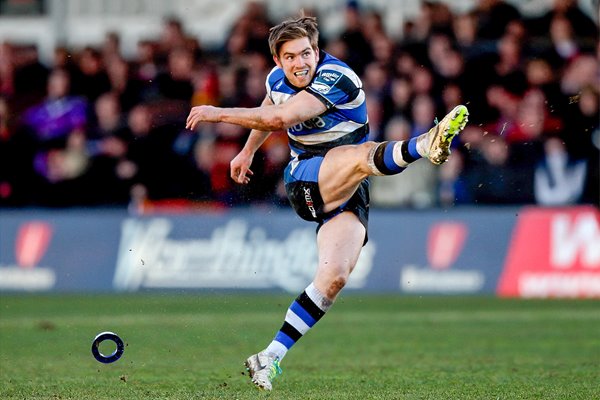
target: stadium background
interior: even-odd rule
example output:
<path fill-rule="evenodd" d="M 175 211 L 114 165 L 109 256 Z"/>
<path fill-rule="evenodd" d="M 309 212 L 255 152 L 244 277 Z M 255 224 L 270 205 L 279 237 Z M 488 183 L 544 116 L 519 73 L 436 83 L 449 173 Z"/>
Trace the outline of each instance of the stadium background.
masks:
<path fill-rule="evenodd" d="M 600 345 L 600 214 L 598 210 L 599 88 L 598 1 L 508 1 L 476 0 L 436 1 L 318 1 L 0 0 L 0 398 L 55 399 L 257 398 L 239 362 L 269 339 L 280 322 L 291 299 L 311 280 L 316 260 L 314 227 L 295 216 L 281 195 L 281 169 L 288 156 L 284 132 L 275 133 L 256 159 L 257 178 L 249 188 L 235 187 L 228 177 L 228 164 L 247 133 L 230 125 L 203 125 L 197 134 L 183 130 L 184 119 L 191 105 L 257 106 L 264 94 L 264 78 L 272 64 L 266 52 L 267 27 L 301 8 L 320 17 L 323 48 L 347 60 L 361 74 L 368 96 L 373 138 L 402 139 L 427 129 L 455 103 L 465 102 L 471 110 L 471 123 L 454 148 L 451 160 L 439 169 L 421 161 L 399 176 L 373 179 L 369 242 L 333 312 L 286 359 L 285 372 L 270 399 L 600 399 L 598 380 Z M 115 330 L 127 344 L 123 359 L 101 366 L 90 354 L 91 339 L 104 330 Z"/>
<path fill-rule="evenodd" d="M 458 102 L 469 105 L 472 121 L 456 143 L 452 159 L 439 169 L 420 161 L 400 176 L 372 178 L 371 242 L 365 250 L 362 274 L 351 287 L 373 291 L 595 297 L 600 294 L 600 230 L 598 222 L 599 87 L 597 6 L 594 2 L 552 1 L 354 2 L 279 2 L 35 1 L 4 1 L 0 2 L 0 129 L 0 215 L 1 221 L 0 288 L 4 290 L 134 290 L 142 288 L 281 288 L 295 291 L 309 281 L 315 258 L 312 230 L 292 215 L 282 189 L 281 170 L 289 157 L 284 132 L 274 132 L 252 165 L 258 176 L 248 188 L 235 185 L 228 177 L 228 163 L 243 143 L 246 131 L 228 124 L 206 124 L 195 133 L 183 129 L 187 113 L 192 105 L 257 106 L 265 94 L 264 79 L 272 66 L 265 41 L 271 24 L 301 9 L 318 16 L 322 27 L 321 47 L 347 61 L 361 75 L 368 98 L 372 139 L 398 140 L 423 132 Z M 303 257 L 297 257 L 290 248 L 294 235 L 307 236 Z M 232 257 L 219 234 L 239 244 L 239 253 Z M 280 274 L 277 257 L 289 259 L 290 270 Z M 384 232 L 397 231 L 400 253 Z M 80 264 L 84 254 L 93 254 L 94 263 Z M 253 281 L 258 268 L 264 275 Z M 84 239 L 74 248 L 73 238 Z"/>

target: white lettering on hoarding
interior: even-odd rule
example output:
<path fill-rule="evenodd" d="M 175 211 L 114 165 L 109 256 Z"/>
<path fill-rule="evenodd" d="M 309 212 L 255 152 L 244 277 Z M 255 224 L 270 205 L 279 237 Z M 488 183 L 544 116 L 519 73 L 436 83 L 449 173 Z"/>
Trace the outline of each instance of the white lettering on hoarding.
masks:
<path fill-rule="evenodd" d="M 41 267 L 31 268 L 21 268 L 16 265 L 9 265 L 7 266 L 0 266 L 0 290 L 15 290 L 38 291 L 50 290 L 50 289 L 54 288 L 56 281 L 56 275 L 53 269 Z"/>
<path fill-rule="evenodd" d="M 298 291 L 304 288 L 312 279 L 317 263 L 317 257 L 314 230 L 309 228 L 291 230 L 286 238 L 269 238 L 265 229 L 258 227 L 250 228 L 245 221 L 237 219 L 228 221 L 225 225 L 215 228 L 210 237 L 205 239 L 177 239 L 168 237 L 172 229 L 172 222 L 167 219 L 154 219 L 147 221 L 129 219 L 124 222 L 114 281 L 115 288 L 123 290 L 134 290 L 141 287 L 154 288 L 267 288 L 278 287 L 291 291 Z M 372 267 L 375 246 L 370 243 L 364 247 L 358 263 L 346 287 L 363 287 Z"/>
<path fill-rule="evenodd" d="M 478 270 L 438 270 L 418 268 L 417 266 L 408 266 L 401 269 L 400 284 L 401 289 L 406 292 L 452 293 L 474 293 L 482 290 L 485 280 L 484 274 Z"/>
<path fill-rule="evenodd" d="M 600 297 L 600 274 L 594 273 L 523 273 L 519 279 L 519 292 L 523 297 L 532 298 L 563 297 L 571 297 L 575 298 L 580 297 Z"/>
<path fill-rule="evenodd" d="M 585 268 L 600 268 L 600 227 L 596 218 L 592 213 L 585 213 L 579 215 L 573 222 L 568 214 L 559 214 L 554 217 L 551 224 L 551 265 L 558 269 L 567 269 L 571 267 L 576 263 L 578 255 L 580 256 L 581 265 Z"/>

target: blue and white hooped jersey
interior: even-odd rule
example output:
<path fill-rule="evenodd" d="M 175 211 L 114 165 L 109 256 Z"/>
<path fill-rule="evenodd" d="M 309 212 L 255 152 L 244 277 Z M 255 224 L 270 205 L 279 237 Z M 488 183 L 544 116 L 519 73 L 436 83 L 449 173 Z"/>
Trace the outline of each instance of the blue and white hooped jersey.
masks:
<path fill-rule="evenodd" d="M 285 77 L 283 70 L 276 66 L 269 74 L 266 81 L 267 94 L 273 103 L 277 105 L 283 103 L 302 90 L 306 90 L 315 96 L 326 105 L 327 109 L 323 114 L 291 127 L 287 130 L 292 157 L 296 157 L 304 153 L 322 155 L 330 149 L 340 145 L 364 143 L 368 136 L 368 121 L 365 97 L 361 80 L 347 64 L 328 54 L 321 51 L 320 58 L 313 80 L 307 88 L 298 88 L 292 85 Z"/>

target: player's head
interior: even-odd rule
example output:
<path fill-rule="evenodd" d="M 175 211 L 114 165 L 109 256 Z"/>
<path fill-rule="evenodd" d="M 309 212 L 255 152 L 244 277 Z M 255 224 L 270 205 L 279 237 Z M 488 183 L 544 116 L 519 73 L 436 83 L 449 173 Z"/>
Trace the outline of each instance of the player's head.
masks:
<path fill-rule="evenodd" d="M 270 51 L 274 57 L 278 57 L 282 46 L 285 42 L 296 39 L 304 38 L 308 38 L 311 46 L 314 50 L 318 50 L 318 44 L 319 34 L 315 17 L 305 16 L 299 16 L 301 17 L 286 20 L 275 26 L 270 29 L 269 43 Z"/>
<path fill-rule="evenodd" d="M 313 78 L 319 58 L 318 41 L 319 32 L 317 26 L 316 18 L 312 17 L 302 16 L 301 17 L 287 20 L 270 29 L 269 44 L 271 53 L 276 64 L 283 69 L 287 79 L 295 86 L 300 87 L 304 87 L 308 85 Z"/>

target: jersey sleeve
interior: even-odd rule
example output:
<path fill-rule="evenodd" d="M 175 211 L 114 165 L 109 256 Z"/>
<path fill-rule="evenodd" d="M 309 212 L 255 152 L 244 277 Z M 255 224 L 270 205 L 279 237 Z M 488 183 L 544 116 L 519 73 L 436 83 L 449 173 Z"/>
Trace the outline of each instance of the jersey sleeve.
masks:
<path fill-rule="evenodd" d="M 273 103 L 272 89 L 277 80 L 277 67 L 274 67 L 270 72 L 267 77 L 265 81 L 266 93 L 269 98 Z"/>
<path fill-rule="evenodd" d="M 351 102 L 357 98 L 362 90 L 362 83 L 356 74 L 349 69 L 335 65 L 325 65 L 318 70 L 316 75 L 312 82 L 306 89 L 310 93 L 320 99 L 328 109 Z"/>

